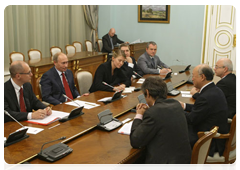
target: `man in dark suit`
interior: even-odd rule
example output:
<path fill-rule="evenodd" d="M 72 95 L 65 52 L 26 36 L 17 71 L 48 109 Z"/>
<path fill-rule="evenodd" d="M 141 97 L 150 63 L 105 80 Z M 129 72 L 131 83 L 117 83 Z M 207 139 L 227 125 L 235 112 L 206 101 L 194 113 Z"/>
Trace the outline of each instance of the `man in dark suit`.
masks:
<path fill-rule="evenodd" d="M 32 87 L 30 83 L 29 82 L 31 81 L 32 73 L 30 68 L 26 62 L 22 61 L 16 61 L 11 64 L 11 65 L 9 69 L 11 75 L 11 79 L 4 83 L 4 110 L 5 110 L 12 116 L 17 120 L 19 121 L 31 119 L 42 119 L 46 117 L 47 116 L 52 114 L 50 107 L 46 107 L 42 102 L 37 99 L 32 89 Z M 13 121 L 9 116 L 5 115 L 4 118 L 4 122 Z M 32 111 L 34 108 L 34 112 Z"/>
<path fill-rule="evenodd" d="M 122 67 L 121 67 L 129 79 L 131 80 L 131 78 L 139 78 L 143 76 L 143 72 L 141 71 L 137 65 L 135 60 L 133 56 L 132 58 L 130 55 L 130 46 L 126 43 L 124 43 L 120 45 L 120 50 L 124 51 L 125 55 L 126 55 L 126 59 Z"/>
<path fill-rule="evenodd" d="M 125 42 L 121 40 L 120 40 L 115 33 L 115 29 L 113 28 L 111 28 L 107 34 L 102 37 L 102 44 L 103 42 L 102 52 L 107 52 L 108 54 L 108 61 L 112 56 L 112 54 L 111 54 L 114 48 L 114 45 L 118 44 L 116 43 L 120 44 Z"/>
<path fill-rule="evenodd" d="M 198 139 L 197 133 L 200 131 L 208 131 L 214 126 L 218 126 L 219 128 L 218 132 L 224 134 L 228 133 L 227 114 L 227 103 L 225 97 L 223 93 L 212 81 L 214 74 L 212 69 L 206 64 L 196 66 L 193 70 L 192 75 L 193 86 L 200 90 L 199 95 L 196 100 L 194 104 L 187 104 L 180 102 L 182 106 L 187 112 L 185 112 L 186 118 L 188 123 L 190 143 L 193 148 L 195 143 Z M 209 156 L 213 156 L 214 152 L 219 152 L 220 156 L 222 155 L 225 147 L 225 139 L 213 139 L 212 142 L 209 153 Z"/>
<path fill-rule="evenodd" d="M 133 121 L 131 129 L 130 140 L 132 147 L 139 148 L 146 147 L 145 163 L 150 164 L 185 164 L 190 163 L 191 159 L 191 148 L 189 142 L 188 135 L 187 122 L 185 117 L 184 112 L 179 102 L 173 99 L 167 99 L 167 87 L 165 82 L 159 77 L 148 77 L 144 82 L 141 88 L 144 95 L 146 99 L 147 104 L 142 103 L 137 105 L 136 111 L 136 115 Z"/>
<path fill-rule="evenodd" d="M 156 54 L 157 50 L 157 45 L 155 42 L 151 41 L 147 44 L 146 52 L 139 57 L 137 62 L 138 66 L 142 71 L 145 74 L 158 74 L 165 75 L 172 70 L 166 65 L 166 64 L 162 62 Z"/>
<path fill-rule="evenodd" d="M 80 95 L 75 86 L 74 79 L 72 72 L 68 68 L 68 60 L 67 56 L 63 53 L 58 53 L 53 56 L 53 61 L 55 66 L 45 73 L 43 75 L 40 82 L 42 91 L 42 97 L 43 101 L 45 101 L 51 104 L 56 105 L 69 100 L 62 95 L 64 94 L 69 98 L 74 99 L 78 97 L 80 97 Z"/>
<path fill-rule="evenodd" d="M 231 120 L 236 113 L 236 78 L 235 74 L 232 73 L 233 69 L 232 61 L 230 59 L 226 58 L 221 58 L 223 59 L 219 59 L 216 64 L 214 69 L 216 76 L 220 77 L 221 79 L 221 80 L 217 82 L 216 86 L 220 88 L 223 92 L 227 101 L 228 109 L 228 118 L 231 118 Z M 196 99 L 199 95 L 198 91 L 200 91 L 193 88 L 191 91 L 194 99 L 195 98 Z"/>

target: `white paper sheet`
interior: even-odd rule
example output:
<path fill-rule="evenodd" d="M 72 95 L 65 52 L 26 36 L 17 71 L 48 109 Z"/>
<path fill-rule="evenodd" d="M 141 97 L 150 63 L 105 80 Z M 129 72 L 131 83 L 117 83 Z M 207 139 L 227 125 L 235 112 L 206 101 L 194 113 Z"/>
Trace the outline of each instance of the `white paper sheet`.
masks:
<path fill-rule="evenodd" d="M 118 133 L 123 134 L 130 135 L 131 131 L 131 129 L 133 121 L 130 122 L 125 124 L 119 129 Z"/>
<path fill-rule="evenodd" d="M 90 109 L 100 106 L 100 105 L 95 103 L 89 102 L 78 100 L 73 100 L 75 101 L 67 102 L 66 104 L 78 107 L 80 106 L 84 106 L 84 109 Z"/>
<path fill-rule="evenodd" d="M 144 78 L 140 78 L 137 83 L 140 84 L 144 84 L 142 83 L 146 80 Z"/>

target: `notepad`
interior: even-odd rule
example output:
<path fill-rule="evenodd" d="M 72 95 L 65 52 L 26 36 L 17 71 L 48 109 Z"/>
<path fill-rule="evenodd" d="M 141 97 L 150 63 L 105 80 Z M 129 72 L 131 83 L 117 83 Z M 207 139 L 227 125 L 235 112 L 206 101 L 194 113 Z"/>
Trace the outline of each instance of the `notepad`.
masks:
<path fill-rule="evenodd" d="M 123 92 L 121 93 L 132 93 L 134 91 L 135 87 L 131 87 L 133 86 L 125 88 Z"/>
<path fill-rule="evenodd" d="M 118 133 L 123 134 L 130 135 L 131 131 L 131 129 L 133 121 L 130 122 L 125 124 L 119 129 Z"/>
<path fill-rule="evenodd" d="M 137 83 L 140 84 L 144 84 L 142 83 L 146 80 L 144 78 L 140 78 Z"/>
<path fill-rule="evenodd" d="M 53 110 L 52 109 L 52 114 L 49 116 L 47 116 L 43 119 L 32 119 L 25 122 L 36 124 L 43 125 L 48 125 L 64 117 L 69 115 L 69 113 L 59 111 Z"/>

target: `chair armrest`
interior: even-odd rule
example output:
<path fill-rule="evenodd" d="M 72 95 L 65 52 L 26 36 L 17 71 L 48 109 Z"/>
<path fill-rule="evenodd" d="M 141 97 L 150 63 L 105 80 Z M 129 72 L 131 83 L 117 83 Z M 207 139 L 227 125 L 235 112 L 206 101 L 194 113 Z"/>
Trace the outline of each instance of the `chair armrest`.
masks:
<path fill-rule="evenodd" d="M 216 135 L 212 138 L 217 139 L 226 139 L 230 137 L 230 136 L 229 132 L 228 134 L 224 134 L 216 133 Z M 208 131 L 204 131 L 206 132 L 198 132 L 198 137 L 200 138 L 206 134 L 210 132 Z"/>
<path fill-rule="evenodd" d="M 218 133 L 212 138 L 217 139 L 226 139 L 230 137 L 230 136 L 229 132 L 228 134 L 222 134 Z"/>
<path fill-rule="evenodd" d="M 232 123 L 232 119 L 228 118 L 228 123 L 231 124 Z"/>
<path fill-rule="evenodd" d="M 44 101 L 41 102 L 46 106 L 52 107 L 51 104 Z"/>

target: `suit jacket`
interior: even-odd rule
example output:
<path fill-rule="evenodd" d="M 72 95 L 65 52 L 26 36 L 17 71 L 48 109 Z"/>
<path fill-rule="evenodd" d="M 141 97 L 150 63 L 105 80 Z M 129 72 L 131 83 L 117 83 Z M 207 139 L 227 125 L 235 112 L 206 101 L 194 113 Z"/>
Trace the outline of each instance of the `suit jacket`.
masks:
<path fill-rule="evenodd" d="M 216 85 L 218 87 L 222 90 L 225 96 L 227 102 L 228 108 L 228 118 L 230 118 L 232 119 L 236 113 L 236 78 L 235 74 L 230 73 L 219 81 Z M 199 93 L 196 93 L 192 96 L 195 100 L 199 95 Z"/>
<path fill-rule="evenodd" d="M 222 91 L 213 83 L 212 83 L 208 85 L 201 91 L 194 104 L 186 104 L 186 111 L 190 111 L 185 113 L 189 127 L 189 134 L 190 142 L 192 147 L 198 139 L 197 132 L 202 131 L 208 131 L 214 126 L 218 126 L 219 128 L 218 132 L 221 133 L 225 134 L 229 132 L 228 128 L 227 119 L 227 103 L 224 95 Z M 225 140 L 219 139 L 218 140 L 214 139 L 213 138 L 209 153 L 210 156 L 213 156 L 214 152 L 219 152 L 220 155 L 222 155 L 225 147 Z"/>
<path fill-rule="evenodd" d="M 226 98 L 228 106 L 228 117 L 232 119 L 236 113 L 236 78 L 235 74 L 230 73 L 219 81 L 216 85 L 218 87 L 222 90 Z"/>
<path fill-rule="evenodd" d="M 20 112 L 20 108 L 15 91 L 15 90 L 10 79 L 8 81 L 4 83 L 4 110 L 8 111 L 17 121 L 27 120 L 27 118 L 28 112 L 32 112 L 32 109 L 37 110 L 46 108 L 46 107 L 42 102 L 37 99 L 32 89 L 32 87 L 30 83 L 25 83 L 23 86 L 23 92 L 24 100 L 27 112 Z M 4 122 L 13 121 L 9 116 L 5 115 L 4 118 Z"/>
<path fill-rule="evenodd" d="M 163 68 L 170 68 L 160 60 L 158 56 L 156 56 L 155 54 L 154 59 L 155 64 L 153 64 L 152 60 L 146 51 L 145 53 L 141 55 L 138 59 L 138 63 L 137 61 L 138 66 L 142 71 L 145 74 L 159 74 L 159 70 L 157 69 L 158 67 Z"/>
<path fill-rule="evenodd" d="M 42 100 L 54 105 L 56 105 L 62 103 L 66 101 L 66 98 L 61 94 L 66 94 L 65 91 L 63 84 L 59 75 L 55 67 L 53 67 L 45 73 L 43 75 L 40 82 L 41 86 L 42 94 Z M 80 95 L 75 86 L 74 79 L 72 72 L 72 71 L 67 69 L 67 70 L 65 73 L 65 75 L 71 91 L 72 93 L 73 98 L 75 98 Z"/>
<path fill-rule="evenodd" d="M 184 112 L 179 102 L 173 99 L 164 99 L 160 98 L 156 100 L 155 105 L 146 110 L 143 116 L 143 120 L 139 119 L 134 119 L 131 130 L 130 140 L 132 147 L 137 148 L 146 147 L 146 156 L 145 163 L 150 164 L 185 164 L 190 163 L 191 159 L 191 148 L 189 143 L 188 136 L 187 122 L 185 117 Z"/>
<path fill-rule="evenodd" d="M 107 34 L 103 36 L 102 39 L 103 46 L 102 48 L 102 52 L 104 52 L 111 53 L 113 49 L 112 48 L 111 42 L 108 34 Z M 112 37 L 113 46 L 114 44 L 115 46 L 118 42 L 120 44 L 123 43 L 125 42 L 119 39 L 118 38 L 116 34 Z"/>
<path fill-rule="evenodd" d="M 110 87 L 102 83 L 103 81 L 107 83 L 112 86 L 117 85 L 121 83 L 125 84 L 127 87 L 131 85 L 131 80 L 126 76 L 121 68 L 120 69 L 116 68 L 114 71 L 113 76 L 112 74 L 111 60 L 101 64 L 97 69 L 95 73 L 94 79 L 92 85 L 89 90 L 90 93 L 100 90 L 101 91 L 112 91 L 114 90 Z"/>
<path fill-rule="evenodd" d="M 126 72 L 123 74 L 127 75 L 128 78 L 131 79 L 132 75 L 134 75 L 138 78 L 140 78 L 141 75 L 142 77 L 143 76 L 143 72 L 141 71 L 137 65 L 136 61 L 135 61 L 134 57 L 131 57 L 133 62 L 132 64 L 135 66 L 133 68 L 128 66 L 128 63 L 126 62 L 125 61 L 122 67 L 121 67 L 124 72 Z M 132 72 L 134 71 L 138 74 L 137 76 Z M 139 74 L 140 75 L 140 76 L 139 76 L 138 76 Z"/>

